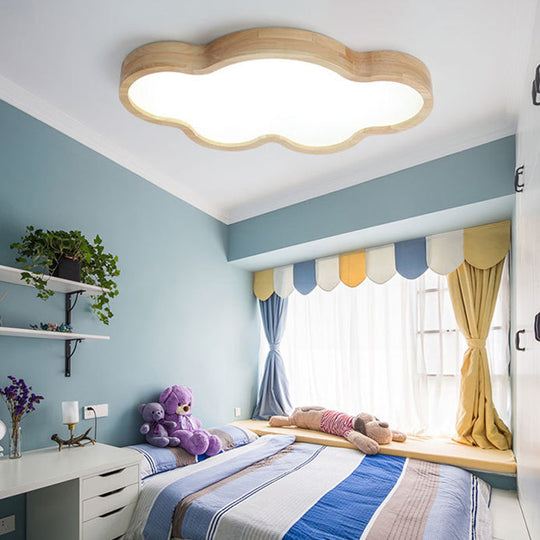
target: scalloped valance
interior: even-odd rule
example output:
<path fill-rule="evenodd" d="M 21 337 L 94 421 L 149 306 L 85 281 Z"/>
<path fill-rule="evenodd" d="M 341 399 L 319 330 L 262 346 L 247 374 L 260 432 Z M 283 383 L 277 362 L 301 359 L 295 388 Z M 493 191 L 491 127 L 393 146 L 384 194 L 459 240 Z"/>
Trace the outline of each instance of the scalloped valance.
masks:
<path fill-rule="evenodd" d="M 288 297 L 295 289 L 302 294 L 308 294 L 317 286 L 326 291 L 331 291 L 341 282 L 350 287 L 356 287 L 368 277 L 371 281 L 381 284 L 392 278 L 396 272 L 408 279 L 415 279 L 423 274 L 428 267 L 438 274 L 447 275 L 460 266 L 465 260 L 474 267 L 484 269 L 492 267 L 505 257 L 510 247 L 511 221 L 503 221 L 482 226 L 448 232 L 367 249 L 361 249 L 346 253 L 255 272 L 253 288 L 257 298 L 264 301 L 274 293 L 283 298 Z"/>

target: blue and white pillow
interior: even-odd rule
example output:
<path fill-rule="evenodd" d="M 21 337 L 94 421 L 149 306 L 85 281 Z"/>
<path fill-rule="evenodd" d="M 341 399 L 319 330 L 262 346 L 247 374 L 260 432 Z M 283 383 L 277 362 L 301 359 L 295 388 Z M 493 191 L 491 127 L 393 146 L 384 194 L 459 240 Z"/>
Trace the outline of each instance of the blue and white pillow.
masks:
<path fill-rule="evenodd" d="M 252 431 L 246 428 L 237 425 L 227 424 L 216 428 L 212 428 L 208 430 L 211 434 L 218 436 L 222 443 L 223 452 L 253 442 L 260 437 Z"/>
<path fill-rule="evenodd" d="M 202 461 L 210 457 L 206 454 L 195 456 L 180 448 L 170 447 L 160 448 L 144 443 L 127 447 L 139 452 L 142 456 L 141 465 L 141 479 L 143 480 L 156 474 Z M 222 443 L 222 451 L 226 451 L 251 443 L 257 439 L 258 435 L 248 429 L 234 425 L 224 425 L 217 428 L 212 428 L 208 430 L 211 434 L 218 436 Z"/>

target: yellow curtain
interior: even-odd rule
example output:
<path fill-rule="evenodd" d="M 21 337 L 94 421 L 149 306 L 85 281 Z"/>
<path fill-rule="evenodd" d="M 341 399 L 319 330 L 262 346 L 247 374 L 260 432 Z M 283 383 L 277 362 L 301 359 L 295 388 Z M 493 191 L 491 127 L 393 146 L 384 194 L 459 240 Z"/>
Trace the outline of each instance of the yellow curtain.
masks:
<path fill-rule="evenodd" d="M 492 391 L 486 347 L 486 341 L 493 316 L 504 263 L 504 258 L 488 269 L 476 268 L 466 261 L 456 270 L 448 275 L 448 285 L 454 311 L 459 328 L 466 338 L 468 346 L 461 371 L 460 396 L 456 426 L 457 436 L 456 441 L 462 443 L 483 448 L 495 448 L 503 450 L 511 448 L 511 433 L 499 416 L 492 401 Z"/>

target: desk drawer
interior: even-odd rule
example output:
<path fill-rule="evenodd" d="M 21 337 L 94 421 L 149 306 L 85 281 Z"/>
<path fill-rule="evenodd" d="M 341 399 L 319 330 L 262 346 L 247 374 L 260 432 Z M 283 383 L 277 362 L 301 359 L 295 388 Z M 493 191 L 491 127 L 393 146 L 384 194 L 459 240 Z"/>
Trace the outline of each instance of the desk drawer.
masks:
<path fill-rule="evenodd" d="M 105 515 L 84 522 L 82 528 L 83 532 L 82 536 L 82 540 L 113 540 L 123 535 L 127 529 L 135 507 L 135 502 L 121 509 Z"/>
<path fill-rule="evenodd" d="M 128 467 L 111 470 L 109 472 L 83 479 L 82 484 L 81 495 L 83 500 L 114 491 L 118 489 L 139 482 L 138 471 L 138 465 L 134 465 Z"/>
<path fill-rule="evenodd" d="M 82 520 L 86 521 L 102 515 L 135 502 L 138 494 L 138 484 L 133 484 L 105 494 L 103 494 L 83 501 Z"/>

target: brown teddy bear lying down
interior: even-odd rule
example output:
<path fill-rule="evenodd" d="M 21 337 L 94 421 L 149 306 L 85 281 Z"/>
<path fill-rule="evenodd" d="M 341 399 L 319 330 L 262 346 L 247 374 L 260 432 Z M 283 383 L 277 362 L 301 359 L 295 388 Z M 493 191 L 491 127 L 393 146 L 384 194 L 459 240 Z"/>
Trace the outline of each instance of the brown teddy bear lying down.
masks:
<path fill-rule="evenodd" d="M 297 407 L 289 417 L 281 416 L 272 416 L 269 422 L 272 427 L 293 426 L 320 431 L 331 434 L 342 436 L 366 454 L 373 455 L 378 453 L 380 444 L 388 444 L 392 441 L 405 442 L 406 434 L 390 429 L 388 423 L 379 421 L 375 416 L 367 413 L 361 413 L 353 417 L 344 413 L 315 406 Z"/>

